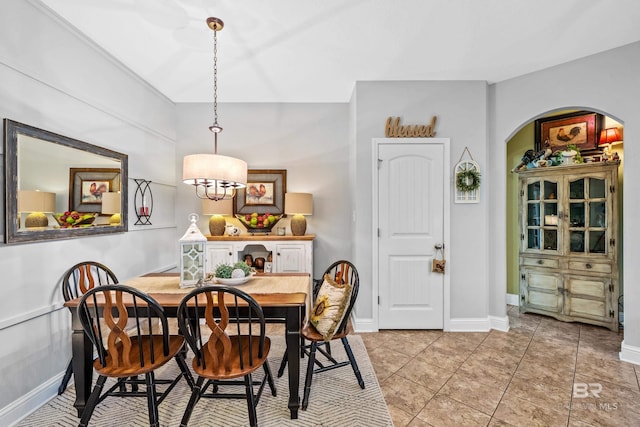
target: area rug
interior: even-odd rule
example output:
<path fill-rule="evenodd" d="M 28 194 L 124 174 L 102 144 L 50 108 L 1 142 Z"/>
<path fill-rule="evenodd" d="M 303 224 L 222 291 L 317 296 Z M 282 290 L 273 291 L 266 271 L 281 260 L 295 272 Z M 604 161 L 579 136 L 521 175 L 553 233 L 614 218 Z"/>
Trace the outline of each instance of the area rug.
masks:
<path fill-rule="evenodd" d="M 281 378 L 276 378 L 277 396 L 273 398 L 267 386 L 257 407 L 258 422 L 260 426 L 349 426 L 393 426 L 391 418 L 363 342 L 359 336 L 351 335 L 349 340 L 365 383 L 365 390 L 360 388 L 351 368 L 348 366 L 314 375 L 308 410 L 299 410 L 297 419 L 292 421 L 287 407 L 288 395 L 287 371 Z M 242 399 L 205 399 L 198 401 L 190 420 L 189 426 L 218 427 L 243 426 L 248 425 L 246 401 Z M 112 397 L 104 400 L 95 410 L 89 426 L 148 426 L 146 398 L 122 398 Z M 75 399 L 74 387 L 72 383 L 64 394 L 56 397 L 21 421 L 16 426 L 75 426 L 79 423 L 73 403 Z M 187 383 L 181 380 L 159 407 L 159 418 L 162 426 L 179 426 L 190 395 Z M 269 357 L 271 371 L 276 375 L 284 350 L 284 338 L 274 336 Z M 157 371 L 156 378 L 168 378 L 179 372 L 177 364 L 173 361 Z M 341 342 L 337 341 L 332 344 L 332 351 L 338 360 L 347 360 Z M 301 360 L 300 395 L 302 399 L 306 358 Z"/>

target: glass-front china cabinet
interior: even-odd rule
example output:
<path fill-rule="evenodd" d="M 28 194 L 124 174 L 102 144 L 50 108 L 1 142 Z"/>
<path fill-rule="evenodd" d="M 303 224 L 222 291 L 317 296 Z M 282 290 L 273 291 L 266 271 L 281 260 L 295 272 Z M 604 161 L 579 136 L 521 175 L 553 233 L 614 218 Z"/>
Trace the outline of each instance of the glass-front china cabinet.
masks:
<path fill-rule="evenodd" d="M 618 329 L 618 224 L 617 188 L 618 184 L 618 162 L 605 162 L 531 169 L 518 172 L 519 178 L 520 255 L 519 259 L 520 311 L 543 314 L 567 321 L 577 321 L 605 326 L 613 330 Z"/>

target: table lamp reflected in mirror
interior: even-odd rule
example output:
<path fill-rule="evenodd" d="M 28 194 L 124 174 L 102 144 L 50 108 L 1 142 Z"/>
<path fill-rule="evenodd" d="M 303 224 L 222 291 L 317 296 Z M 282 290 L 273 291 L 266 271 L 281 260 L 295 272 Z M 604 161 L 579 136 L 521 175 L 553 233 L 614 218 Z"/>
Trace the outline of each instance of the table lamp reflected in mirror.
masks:
<path fill-rule="evenodd" d="M 211 236 L 220 236 L 224 235 L 226 226 L 226 219 L 223 217 L 232 215 L 233 211 L 233 205 L 234 199 L 226 199 L 218 200 L 202 199 L 202 211 L 203 215 L 211 215 L 209 222 L 209 229 Z"/>
<path fill-rule="evenodd" d="M 102 208 L 101 212 L 104 214 L 111 214 L 109 221 L 109 225 L 120 225 L 121 221 L 121 194 L 117 192 L 106 192 L 102 194 Z"/>
<path fill-rule="evenodd" d="M 293 215 L 290 221 L 290 224 L 292 235 L 297 236 L 301 236 L 305 235 L 307 225 L 305 215 L 312 215 L 313 211 L 313 201 L 312 194 L 308 193 L 285 193 L 285 213 L 288 215 Z"/>
<path fill-rule="evenodd" d="M 55 193 L 39 191 L 40 190 L 20 190 L 18 193 L 18 214 L 28 213 L 24 223 L 24 228 L 46 228 L 49 224 L 49 220 L 46 214 L 55 212 Z"/>

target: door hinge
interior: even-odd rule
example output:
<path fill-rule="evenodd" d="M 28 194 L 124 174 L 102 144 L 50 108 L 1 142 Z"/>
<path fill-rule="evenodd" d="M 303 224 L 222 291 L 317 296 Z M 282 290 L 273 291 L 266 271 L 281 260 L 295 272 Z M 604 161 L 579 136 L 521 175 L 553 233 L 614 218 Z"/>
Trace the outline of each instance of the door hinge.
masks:
<path fill-rule="evenodd" d="M 377 237 L 380 237 L 381 235 L 380 229 L 378 227 L 377 232 Z"/>
<path fill-rule="evenodd" d="M 615 238 L 611 238 L 609 242 L 610 246 L 615 246 Z"/>
<path fill-rule="evenodd" d="M 521 277 L 522 280 L 525 280 L 526 277 L 525 274 L 522 274 Z"/>
<path fill-rule="evenodd" d="M 380 296 L 377 297 L 378 305 L 380 305 Z"/>
<path fill-rule="evenodd" d="M 520 240 L 524 240 L 524 234 L 520 234 Z"/>
<path fill-rule="evenodd" d="M 614 317 L 614 313 L 615 314 L 613 310 L 610 310 L 609 312 L 609 316 L 612 317 Z"/>
<path fill-rule="evenodd" d="M 615 187 L 616 186 L 612 185 L 608 188 L 610 189 L 610 193 L 615 193 Z"/>
<path fill-rule="evenodd" d="M 524 197 L 524 190 L 521 190 L 520 192 L 520 196 L 523 197 Z"/>
<path fill-rule="evenodd" d="M 383 161 L 382 159 L 378 159 L 378 163 L 377 165 L 378 169 L 380 169 Z"/>
<path fill-rule="evenodd" d="M 614 288 L 613 284 L 609 284 L 609 292 L 613 292 L 613 288 Z"/>

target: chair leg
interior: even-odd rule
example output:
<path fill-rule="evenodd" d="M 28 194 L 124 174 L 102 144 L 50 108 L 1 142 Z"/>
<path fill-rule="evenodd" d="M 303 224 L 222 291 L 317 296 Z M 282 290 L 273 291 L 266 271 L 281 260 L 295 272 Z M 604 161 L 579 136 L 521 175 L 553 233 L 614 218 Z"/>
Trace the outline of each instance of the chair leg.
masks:
<path fill-rule="evenodd" d="M 193 377 L 185 360 L 184 354 L 180 351 L 175 358 L 177 363 L 181 370 L 183 376 L 187 382 L 189 386 L 190 390 L 193 390 L 195 383 Z"/>
<path fill-rule="evenodd" d="M 156 390 L 155 377 L 153 372 L 148 372 L 150 373 L 145 374 L 145 379 L 147 395 L 148 411 L 149 423 L 150 427 L 159 427 L 158 413 L 157 400 L 157 395 Z"/>
<path fill-rule="evenodd" d="M 288 350 L 285 350 L 285 352 L 282 358 L 280 366 L 277 373 L 278 378 L 282 377 L 285 368 L 287 364 L 288 352 Z"/>
<path fill-rule="evenodd" d="M 343 344 L 351 365 L 353 369 L 355 375 L 358 381 L 359 386 L 363 389 L 365 388 L 365 385 L 354 356 L 349 343 L 347 337 L 343 337 L 341 340 Z"/>
<path fill-rule="evenodd" d="M 250 424 L 251 427 L 257 427 L 257 419 L 256 408 L 255 397 L 253 393 L 253 383 L 251 373 L 244 376 L 247 403 L 248 407 L 248 412 Z"/>
<path fill-rule="evenodd" d="M 302 411 L 307 409 L 314 369 L 317 346 L 317 344 L 315 341 L 310 343 L 310 349 L 308 355 L 308 362 L 306 375 L 305 380 L 305 385 L 303 398 L 301 406 Z"/>
<path fill-rule="evenodd" d="M 80 421 L 79 427 L 86 427 L 89 421 L 98 402 L 107 378 L 106 376 L 99 376 L 97 380 L 96 384 L 87 402 Z"/>
<path fill-rule="evenodd" d="M 65 391 L 68 384 L 71 378 L 73 371 L 72 366 L 72 362 L 71 360 L 67 366 L 66 370 L 60 385 L 58 389 L 58 395 L 61 395 Z"/>
<path fill-rule="evenodd" d="M 268 361 L 266 361 L 263 365 L 265 373 L 269 386 L 271 390 L 272 396 L 277 396 L 277 392 Z"/>
<path fill-rule="evenodd" d="M 204 382 L 204 378 L 199 376 L 193 388 L 192 394 L 186 408 L 182 418 L 180 426 L 185 427 L 187 426 L 191 415 L 194 408 L 199 399 L 200 399 L 201 389 Z"/>

